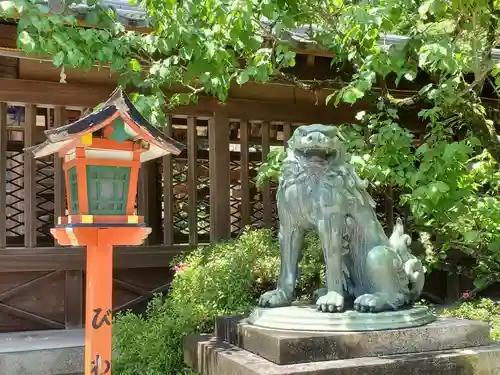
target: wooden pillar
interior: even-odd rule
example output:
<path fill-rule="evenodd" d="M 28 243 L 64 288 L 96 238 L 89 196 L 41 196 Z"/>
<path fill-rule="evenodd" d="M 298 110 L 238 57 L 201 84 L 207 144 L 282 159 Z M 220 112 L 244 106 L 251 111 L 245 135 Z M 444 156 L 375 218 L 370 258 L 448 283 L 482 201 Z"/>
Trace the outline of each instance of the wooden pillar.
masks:
<path fill-rule="evenodd" d="M 270 185 L 267 181 L 262 187 L 263 219 L 264 225 L 267 229 L 272 227 L 272 213 L 271 198 Z M 262 146 L 262 160 L 263 162 L 267 161 L 267 157 L 270 151 L 270 126 L 269 122 L 263 122 L 262 127 L 262 140 L 261 138 Z"/>
<path fill-rule="evenodd" d="M 250 187 L 249 168 L 249 127 L 247 121 L 241 121 L 240 126 L 240 170 L 241 192 L 241 212 L 242 226 L 244 227 L 250 225 L 251 219 Z"/>
<path fill-rule="evenodd" d="M 54 218 L 57 223 L 57 218 L 65 215 L 65 178 L 63 173 L 62 164 L 62 158 L 56 154 L 52 157 L 54 157 L 54 197 L 55 201 L 54 206 Z M 66 111 L 65 107 L 57 106 L 54 110 L 54 129 L 66 125 Z M 58 242 L 55 240 L 56 244 Z"/>
<path fill-rule="evenodd" d="M 141 164 L 140 168 L 138 186 L 138 209 L 139 215 L 144 216 L 144 218 L 146 225 L 153 228 L 153 233 L 157 233 L 157 229 L 159 222 L 159 213 L 158 209 L 159 203 L 156 199 L 158 195 L 157 190 L 156 181 L 157 165 L 155 159 Z M 156 237 L 154 235 L 147 238 L 142 245 L 146 246 L 155 241 Z"/>
<path fill-rule="evenodd" d="M 86 304 L 85 335 L 85 375 L 104 374 L 111 374 L 112 350 L 112 328 L 111 324 L 112 316 L 112 295 L 113 247 L 106 243 L 100 243 L 98 239 L 97 244 L 87 246 Z"/>
<path fill-rule="evenodd" d="M 209 168 L 210 190 L 210 237 L 211 243 L 230 238 L 230 162 L 229 139 L 229 120 L 226 114 L 221 112 L 215 112 L 213 117 L 210 119 L 208 128 L 209 138 Z"/>
<path fill-rule="evenodd" d="M 4 210 L 4 214 L 0 219 L 0 248 L 6 248 L 6 237 L 7 219 L 5 214 L 6 208 L 6 199 L 7 193 L 6 188 L 7 180 L 6 182 L 7 164 L 7 140 L 8 136 L 7 127 L 7 104 L 2 102 L 0 105 L 0 205 Z"/>
<path fill-rule="evenodd" d="M 32 153 L 30 152 L 24 152 L 24 210 L 25 232 L 24 245 L 28 248 L 32 248 L 36 246 L 37 239 L 36 226 L 37 228 L 36 209 L 36 162 Z M 25 110 L 24 148 L 30 147 L 35 145 L 36 113 L 36 106 L 31 104 L 27 104 Z"/>
<path fill-rule="evenodd" d="M 189 238 L 189 244 L 195 247 L 198 243 L 197 196 L 197 171 L 198 167 L 197 160 L 197 136 L 196 117 L 188 117 L 187 122 L 187 145 L 188 161 L 187 159 L 188 167 L 187 179 L 188 197 L 188 216 Z"/>
<path fill-rule="evenodd" d="M 173 245 L 174 241 L 173 218 L 173 182 L 172 159 L 172 154 L 168 154 L 163 157 L 163 195 L 164 211 L 163 226 L 164 232 L 163 245 Z M 172 137 L 172 116 L 168 116 L 164 131 L 167 136 Z"/>
<path fill-rule="evenodd" d="M 81 328 L 83 325 L 84 303 L 83 288 L 83 270 L 69 270 L 65 272 L 65 305 L 64 309 L 65 315 L 65 328 L 70 329 Z"/>
<path fill-rule="evenodd" d="M 283 143 L 285 150 L 288 146 L 288 141 L 292 134 L 291 131 L 291 125 L 289 124 L 284 124 L 283 127 Z"/>
<path fill-rule="evenodd" d="M 64 307 L 65 319 L 65 329 L 81 328 L 83 325 L 83 310 L 84 306 L 83 285 L 83 270 L 67 270 L 65 273 L 65 303 Z M 57 218 L 65 215 L 65 178 L 62 167 L 62 158 L 55 154 L 54 156 L 54 215 L 55 225 L 57 222 Z M 66 108 L 58 105 L 54 110 L 54 129 L 66 125 Z M 57 239 L 55 241 L 57 246 Z"/>

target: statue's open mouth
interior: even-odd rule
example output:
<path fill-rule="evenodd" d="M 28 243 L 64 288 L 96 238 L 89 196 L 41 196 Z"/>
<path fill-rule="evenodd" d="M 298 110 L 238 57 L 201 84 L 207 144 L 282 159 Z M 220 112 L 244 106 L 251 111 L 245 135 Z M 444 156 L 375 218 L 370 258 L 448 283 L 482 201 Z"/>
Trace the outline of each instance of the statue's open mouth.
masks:
<path fill-rule="evenodd" d="M 323 159 L 327 159 L 333 156 L 333 157 L 336 156 L 337 152 L 336 150 L 329 150 L 322 148 L 302 148 L 300 149 L 296 149 L 295 151 L 300 155 L 306 157 L 314 157 Z"/>

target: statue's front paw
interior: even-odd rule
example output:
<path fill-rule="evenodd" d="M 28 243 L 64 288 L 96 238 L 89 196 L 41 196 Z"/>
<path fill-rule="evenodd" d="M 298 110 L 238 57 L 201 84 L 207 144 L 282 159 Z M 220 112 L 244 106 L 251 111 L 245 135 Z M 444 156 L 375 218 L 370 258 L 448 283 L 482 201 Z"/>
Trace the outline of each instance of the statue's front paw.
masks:
<path fill-rule="evenodd" d="M 260 307 L 278 307 L 289 306 L 292 301 L 282 289 L 278 289 L 269 291 L 260 296 L 259 303 L 258 303 Z"/>
<path fill-rule="evenodd" d="M 341 294 L 331 291 L 318 298 L 316 302 L 317 309 L 323 312 L 339 312 L 343 311 L 344 307 L 344 298 Z"/>
<path fill-rule="evenodd" d="M 364 294 L 355 299 L 354 304 L 354 310 L 361 312 L 379 312 L 387 309 L 388 305 L 387 307 L 386 299 L 380 295 L 374 294 Z"/>

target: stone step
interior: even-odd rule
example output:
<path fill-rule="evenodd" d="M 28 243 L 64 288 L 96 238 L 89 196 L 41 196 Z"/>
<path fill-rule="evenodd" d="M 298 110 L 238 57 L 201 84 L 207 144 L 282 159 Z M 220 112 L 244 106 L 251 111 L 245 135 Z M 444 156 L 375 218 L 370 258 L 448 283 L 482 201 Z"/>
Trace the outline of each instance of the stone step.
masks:
<path fill-rule="evenodd" d="M 488 324 L 483 322 L 451 318 L 439 318 L 435 321 L 424 326 L 392 330 L 356 332 L 318 332 L 274 330 L 255 326 L 246 323 L 244 317 L 221 317 L 216 320 L 215 337 L 258 355 L 270 361 L 281 365 L 342 359 L 434 351 L 486 346 L 491 344 Z"/>
<path fill-rule="evenodd" d="M 49 330 L 45 331 L 2 333 L 0 335 L 0 375 L 83 375 L 84 367 L 84 334 L 83 330 Z"/>
<path fill-rule="evenodd" d="M 285 365 L 278 365 L 248 351 L 242 349 L 209 335 L 192 335 L 186 337 L 184 341 L 184 361 L 191 367 L 204 375 L 498 375 L 500 367 L 500 344 L 468 348 L 405 354 L 368 357 Z"/>

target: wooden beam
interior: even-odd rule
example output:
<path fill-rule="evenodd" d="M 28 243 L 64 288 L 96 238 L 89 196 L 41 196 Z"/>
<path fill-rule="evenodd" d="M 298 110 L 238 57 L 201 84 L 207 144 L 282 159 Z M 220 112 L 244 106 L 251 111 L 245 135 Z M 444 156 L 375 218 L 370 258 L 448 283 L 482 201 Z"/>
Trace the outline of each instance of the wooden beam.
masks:
<path fill-rule="evenodd" d="M 231 98 L 222 103 L 212 97 L 200 96 L 197 104 L 179 107 L 175 109 L 174 114 L 210 118 L 216 112 L 224 112 L 229 118 L 262 121 L 279 121 L 293 123 L 341 123 L 355 121 L 355 115 L 358 111 L 370 108 L 374 104 L 369 100 L 357 103 L 352 106 L 342 105 L 337 108 L 305 103 L 295 102 L 293 98 L 286 100 L 279 99 L 270 101 Z M 102 102 L 106 101 L 115 87 L 106 85 L 98 86 L 75 84 L 66 84 L 50 82 L 10 79 L 0 79 L 0 102 L 26 103 L 50 106 L 83 107 L 93 107 Z"/>
<path fill-rule="evenodd" d="M 7 127 L 7 107 L 6 103 L 0 102 L 0 206 L 6 211 L 6 197 L 7 193 L 6 189 L 7 159 L 7 140 L 8 136 Z M 2 218 L 0 218 L 0 248 L 4 248 L 6 245 L 6 237 L 7 219 L 4 210 L 4 214 Z"/>
<path fill-rule="evenodd" d="M 36 246 L 37 238 L 37 219 L 36 188 L 36 160 L 31 152 L 24 152 L 24 204 L 25 238 L 24 245 L 29 248 Z M 26 106 L 25 111 L 25 120 L 24 143 L 25 148 L 36 145 L 35 137 L 36 125 L 36 115 L 37 109 L 35 105 L 31 104 Z"/>
<path fill-rule="evenodd" d="M 120 288 L 125 290 L 136 294 L 140 296 L 144 296 L 149 298 L 153 298 L 154 294 L 147 290 L 140 287 L 123 281 L 115 278 L 113 278 L 113 285 Z"/>
<path fill-rule="evenodd" d="M 292 132 L 291 125 L 288 123 L 283 125 L 283 145 L 285 148 L 285 150 L 288 146 L 288 141 L 292 134 Z"/>
<path fill-rule="evenodd" d="M 262 194 L 263 216 L 263 223 L 266 228 L 272 228 L 272 216 L 271 195 L 270 186 L 269 182 L 265 182 L 262 187 Z M 263 122 L 261 129 L 262 141 L 262 162 L 267 162 L 267 158 L 270 151 L 269 136 L 270 138 L 270 126 L 269 122 Z"/>
<path fill-rule="evenodd" d="M 6 48 L 12 49 L 16 49 L 17 47 L 17 27 L 14 25 L 0 25 L 0 46 Z"/>
<path fill-rule="evenodd" d="M 187 137 L 188 169 L 187 177 L 188 197 L 188 216 L 189 238 L 189 245 L 196 246 L 198 241 L 197 194 L 197 171 L 198 167 L 197 152 L 198 149 L 197 144 L 197 122 L 195 117 L 189 117 L 187 121 Z"/>
<path fill-rule="evenodd" d="M 173 245 L 174 236 L 173 205 L 173 181 L 172 158 L 172 154 L 168 154 L 163 157 L 163 166 L 162 164 L 163 172 L 163 205 L 164 203 L 163 212 L 164 216 L 163 221 L 163 231 L 164 236 L 163 243 L 165 245 Z M 172 136 L 172 116 L 168 114 L 164 131 L 167 136 Z"/>
<path fill-rule="evenodd" d="M 249 163 L 249 125 L 247 121 L 241 121 L 240 126 L 240 157 L 241 201 L 241 218 L 243 227 L 251 224 L 251 213 L 250 190 Z"/>
<path fill-rule="evenodd" d="M 307 66 L 309 67 L 313 67 L 315 64 L 315 55 L 307 55 Z"/>
<path fill-rule="evenodd" d="M 65 329 L 83 328 L 84 314 L 84 297 L 83 293 L 84 289 L 84 278 L 82 270 L 70 270 L 65 272 Z"/>
<path fill-rule="evenodd" d="M 56 153 L 54 156 L 54 197 L 55 201 L 54 206 L 54 219 L 57 223 L 57 218 L 65 215 L 65 178 L 63 173 L 62 164 L 62 159 Z M 66 125 L 66 108 L 58 106 L 54 110 L 54 122 L 53 126 L 56 128 Z"/>
<path fill-rule="evenodd" d="M 84 301 L 83 294 L 84 289 L 83 282 L 83 270 L 67 270 L 65 273 L 65 298 L 64 302 L 65 324 L 65 329 L 83 328 L 83 306 Z M 54 156 L 54 221 L 57 222 L 57 218 L 65 215 L 65 179 L 62 167 L 62 160 L 56 153 Z M 65 125 L 67 120 L 65 107 L 58 106 L 54 108 L 54 120 L 53 127 L 57 128 Z M 55 244 L 57 247 L 57 240 Z"/>
<path fill-rule="evenodd" d="M 108 99 L 113 90 L 111 86 L 96 86 L 38 81 L 11 79 L 0 79 L 0 97 L 7 99 L 1 101 L 53 106 L 80 107 L 93 107 L 102 102 Z"/>
<path fill-rule="evenodd" d="M 0 311 L 7 314 L 34 322 L 45 326 L 49 328 L 56 329 L 64 329 L 64 325 L 60 323 L 47 318 L 42 317 L 27 311 L 11 306 L 7 305 L 3 303 L 0 303 Z"/>
<path fill-rule="evenodd" d="M 150 165 L 153 161 L 149 161 L 145 163 L 142 163 L 139 172 L 139 176 L 137 198 L 137 210 L 139 215 L 143 216 L 146 223 L 150 226 L 150 207 L 149 203 L 150 199 L 150 177 L 151 169 Z M 150 240 L 148 236 L 143 243 L 142 246 L 147 246 Z"/>
<path fill-rule="evenodd" d="M 149 294 L 147 295 L 142 295 L 138 297 L 123 304 L 113 308 L 113 312 L 122 311 L 128 309 L 135 305 L 148 301 L 150 298 Z M 156 288 L 149 292 L 147 293 L 155 294 L 168 292 L 170 288 L 170 280 L 169 282 L 162 285 Z"/>
<path fill-rule="evenodd" d="M 210 242 L 216 242 L 230 238 L 230 178 L 229 121 L 228 116 L 222 112 L 216 112 L 213 117 L 209 122 L 208 128 L 209 138 L 209 167 L 210 189 Z"/>
<path fill-rule="evenodd" d="M 0 272 L 29 272 L 33 271 L 72 270 L 85 270 L 85 253 L 84 249 L 78 247 L 69 249 L 62 247 L 40 247 L 38 248 L 9 248 L 3 249 L 0 253 Z M 167 267 L 175 256 L 176 256 L 193 248 L 188 245 L 161 246 L 133 247 L 119 247 L 115 248 L 114 257 L 114 265 L 115 269 L 129 269 L 144 268 Z"/>

